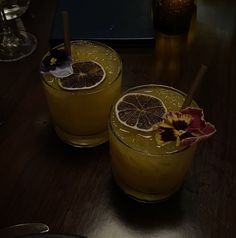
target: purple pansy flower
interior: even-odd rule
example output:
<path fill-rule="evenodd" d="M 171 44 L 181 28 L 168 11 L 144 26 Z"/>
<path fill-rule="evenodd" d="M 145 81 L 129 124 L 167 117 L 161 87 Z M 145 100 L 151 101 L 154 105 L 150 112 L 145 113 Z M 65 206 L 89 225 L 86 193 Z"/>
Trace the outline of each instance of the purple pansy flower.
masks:
<path fill-rule="evenodd" d="M 158 132 L 156 134 L 156 140 L 158 145 L 163 145 L 171 141 L 176 141 L 176 146 L 188 146 L 199 142 L 213 135 L 216 131 L 215 126 L 210 123 L 205 121 L 204 117 L 203 110 L 199 108 L 193 108 L 189 107 L 178 112 L 168 112 L 163 115 L 163 121 L 156 125 L 155 124 L 155 128 Z"/>
<path fill-rule="evenodd" d="M 52 71 L 56 69 L 56 67 L 60 67 L 66 64 L 70 63 L 71 60 L 69 56 L 66 52 L 65 50 L 61 49 L 52 49 L 50 52 L 50 54 L 44 58 L 44 60 L 42 62 L 41 68 L 43 72 L 47 72 Z"/>
<path fill-rule="evenodd" d="M 66 52 L 64 49 L 53 49 L 49 52 L 51 53 L 43 59 L 41 66 L 41 72 L 44 73 L 50 72 L 51 73 L 56 77 L 64 77 L 68 76 L 73 73 L 73 70 L 71 66 L 72 63 L 71 58 Z"/>

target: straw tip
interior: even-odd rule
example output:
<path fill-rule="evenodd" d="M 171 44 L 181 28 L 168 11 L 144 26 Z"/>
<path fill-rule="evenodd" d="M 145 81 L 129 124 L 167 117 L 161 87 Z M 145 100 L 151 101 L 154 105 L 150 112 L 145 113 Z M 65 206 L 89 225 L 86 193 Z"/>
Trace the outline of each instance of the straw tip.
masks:
<path fill-rule="evenodd" d="M 68 11 L 62 10 L 61 13 L 63 15 L 68 15 Z"/>
<path fill-rule="evenodd" d="M 201 65 L 200 69 L 204 70 L 204 71 L 208 69 L 208 66 L 204 64 L 201 64 Z"/>

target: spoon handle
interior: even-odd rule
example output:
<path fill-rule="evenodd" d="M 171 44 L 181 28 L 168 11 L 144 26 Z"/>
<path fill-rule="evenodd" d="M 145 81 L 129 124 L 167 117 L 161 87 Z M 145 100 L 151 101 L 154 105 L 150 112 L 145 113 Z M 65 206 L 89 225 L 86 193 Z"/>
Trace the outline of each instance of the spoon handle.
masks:
<path fill-rule="evenodd" d="M 19 224 L 8 227 L 1 229 L 0 230 L 0 237 L 9 238 L 16 238 L 20 236 L 31 234 L 40 233 L 44 233 L 49 231 L 49 227 L 47 225 L 40 223 L 22 223 L 24 224 Z"/>

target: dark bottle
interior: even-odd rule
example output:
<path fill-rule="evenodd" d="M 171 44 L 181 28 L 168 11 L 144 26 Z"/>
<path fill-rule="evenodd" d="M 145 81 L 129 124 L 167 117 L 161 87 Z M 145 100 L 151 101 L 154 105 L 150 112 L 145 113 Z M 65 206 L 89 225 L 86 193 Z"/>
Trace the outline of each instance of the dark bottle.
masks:
<path fill-rule="evenodd" d="M 180 34 L 188 32 L 191 21 L 192 16 L 195 8 L 194 0 L 153 0 L 153 17 L 154 25 L 157 30 L 158 31 L 169 34 Z"/>

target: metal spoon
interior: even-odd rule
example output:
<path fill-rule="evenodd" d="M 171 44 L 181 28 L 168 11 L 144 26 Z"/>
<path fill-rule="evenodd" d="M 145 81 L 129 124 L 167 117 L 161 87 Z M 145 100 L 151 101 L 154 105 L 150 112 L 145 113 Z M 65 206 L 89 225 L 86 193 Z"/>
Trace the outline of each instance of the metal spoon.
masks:
<path fill-rule="evenodd" d="M 22 223 L 24 224 L 19 224 L 8 227 L 1 229 L 0 230 L 0 237 L 3 238 L 16 238 L 20 236 L 31 234 L 40 233 L 44 233 L 49 231 L 49 227 L 45 224 L 39 223 Z"/>

